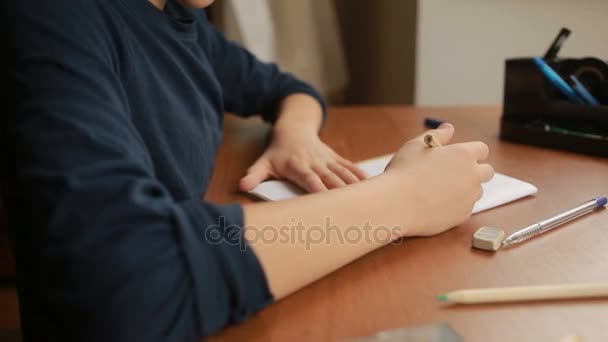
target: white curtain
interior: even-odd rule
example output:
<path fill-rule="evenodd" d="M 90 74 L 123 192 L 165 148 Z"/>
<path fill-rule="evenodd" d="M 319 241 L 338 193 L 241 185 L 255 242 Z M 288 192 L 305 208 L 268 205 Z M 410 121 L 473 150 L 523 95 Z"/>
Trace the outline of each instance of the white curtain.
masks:
<path fill-rule="evenodd" d="M 224 0 L 221 4 L 220 15 L 221 28 L 229 39 L 235 40 L 247 48 L 262 60 L 276 62 L 285 70 L 314 85 L 330 102 L 337 103 L 342 101 L 348 80 L 345 58 L 333 1 L 323 0 Z"/>

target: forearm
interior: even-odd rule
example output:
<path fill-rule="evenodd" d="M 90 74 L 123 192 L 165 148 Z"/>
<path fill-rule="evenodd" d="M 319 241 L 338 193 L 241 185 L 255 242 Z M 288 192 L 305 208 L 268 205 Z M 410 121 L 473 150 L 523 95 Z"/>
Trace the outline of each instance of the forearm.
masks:
<path fill-rule="evenodd" d="M 273 128 L 274 134 L 279 134 L 283 132 L 290 133 L 294 133 L 294 130 L 302 131 L 302 130 L 314 132 L 315 135 L 320 128 L 323 120 L 323 108 L 317 99 L 307 94 L 299 93 L 290 95 L 283 99 L 279 111 L 279 116 Z"/>
<path fill-rule="evenodd" d="M 401 236 L 428 236 L 438 234 L 463 222 L 470 217 L 474 203 L 480 198 L 482 191 L 481 183 L 489 181 L 494 173 L 490 165 L 478 163 L 488 157 L 487 145 L 479 142 L 463 143 L 446 146 L 455 132 L 452 125 L 443 125 L 439 129 L 427 132 L 405 144 L 396 154 L 382 175 L 360 182 L 326 192 L 300 197 L 289 201 L 247 205 L 244 209 L 247 239 L 264 268 L 270 289 L 278 299 L 283 297 L 369 252 Z M 274 241 L 265 239 L 259 233 L 267 232 L 268 227 L 276 232 L 286 225 L 288 230 L 296 224 L 306 238 Z M 444 147 L 430 149 L 424 146 L 423 137 L 432 133 Z M 370 231 L 372 238 L 364 239 L 360 233 L 353 237 L 349 233 L 365 232 Z M 310 239 L 315 230 L 324 235 L 325 239 Z M 344 242 L 334 237 L 334 232 L 345 238 Z"/>
<path fill-rule="evenodd" d="M 285 296 L 404 234 L 407 230 L 416 225 L 414 196 L 404 196 L 403 181 L 396 180 L 393 175 L 384 175 L 354 185 L 319 194 L 308 195 L 287 201 L 246 205 L 245 210 L 246 235 L 250 244 L 263 266 L 272 292 L 278 299 Z M 285 227 L 291 232 L 297 231 L 296 238 L 293 233 L 288 241 L 269 241 L 262 238 L 263 229 L 268 233 L 268 226 L 276 233 Z"/>

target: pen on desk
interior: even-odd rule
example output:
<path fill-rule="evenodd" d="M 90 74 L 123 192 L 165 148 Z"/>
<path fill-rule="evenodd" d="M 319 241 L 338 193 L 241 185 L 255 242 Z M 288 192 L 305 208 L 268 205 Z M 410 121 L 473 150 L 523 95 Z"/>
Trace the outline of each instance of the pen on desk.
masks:
<path fill-rule="evenodd" d="M 424 123 L 425 127 L 432 129 L 436 129 L 442 124 L 446 122 L 446 121 L 441 120 L 433 118 L 428 118 L 428 117 L 424 119 Z"/>
<path fill-rule="evenodd" d="M 563 299 L 608 297 L 608 283 L 589 283 L 587 284 L 550 285 L 542 286 L 533 286 L 511 287 L 461 290 L 450 292 L 439 296 L 439 301 L 464 304 L 528 301 L 539 300 L 552 300 Z"/>
<path fill-rule="evenodd" d="M 603 207 L 607 204 L 608 200 L 604 195 L 586 202 L 572 209 L 519 230 L 505 238 L 502 243 L 502 247 L 522 242 L 534 236 L 539 235 L 574 219 L 591 212 L 597 208 Z"/>

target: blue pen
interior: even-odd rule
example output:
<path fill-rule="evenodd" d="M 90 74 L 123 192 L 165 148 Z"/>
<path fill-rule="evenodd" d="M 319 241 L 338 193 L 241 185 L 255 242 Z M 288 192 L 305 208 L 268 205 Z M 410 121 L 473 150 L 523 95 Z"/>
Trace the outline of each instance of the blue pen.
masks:
<path fill-rule="evenodd" d="M 604 207 L 608 203 L 608 198 L 604 196 L 599 197 L 586 202 L 572 209 L 519 230 L 505 238 L 502 243 L 502 246 L 512 245 L 521 242 L 550 230 L 574 219 L 591 212 L 598 208 Z"/>
<path fill-rule="evenodd" d="M 576 103 L 584 103 L 583 99 L 581 99 L 577 92 L 569 85 L 564 81 L 560 75 L 556 72 L 540 57 L 537 57 L 533 59 L 537 65 L 545 76 L 555 88 L 556 88 L 565 96 L 570 100 Z"/>
<path fill-rule="evenodd" d="M 425 118 L 424 123 L 425 127 L 432 129 L 436 129 L 437 128 L 442 124 L 446 122 L 446 121 L 441 120 L 432 118 Z"/>
<path fill-rule="evenodd" d="M 600 105 L 599 101 L 592 95 L 578 79 L 575 75 L 571 75 L 570 78 L 573 82 L 574 84 L 574 88 L 581 98 L 583 98 L 589 105 L 598 106 Z"/>

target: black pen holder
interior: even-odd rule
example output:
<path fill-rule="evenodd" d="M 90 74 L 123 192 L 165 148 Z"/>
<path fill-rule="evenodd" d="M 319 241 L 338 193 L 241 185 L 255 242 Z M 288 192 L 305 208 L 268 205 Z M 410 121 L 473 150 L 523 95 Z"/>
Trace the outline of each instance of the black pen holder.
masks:
<path fill-rule="evenodd" d="M 574 73 L 581 80 L 592 95 L 600 102 L 599 106 L 575 103 L 566 98 L 550 82 L 535 63 L 533 58 L 507 59 L 505 66 L 504 101 L 500 132 L 501 138 L 510 141 L 600 156 L 608 157 L 608 65 L 602 61 L 594 58 L 574 59 L 565 59 L 547 62 L 564 80 Z"/>

